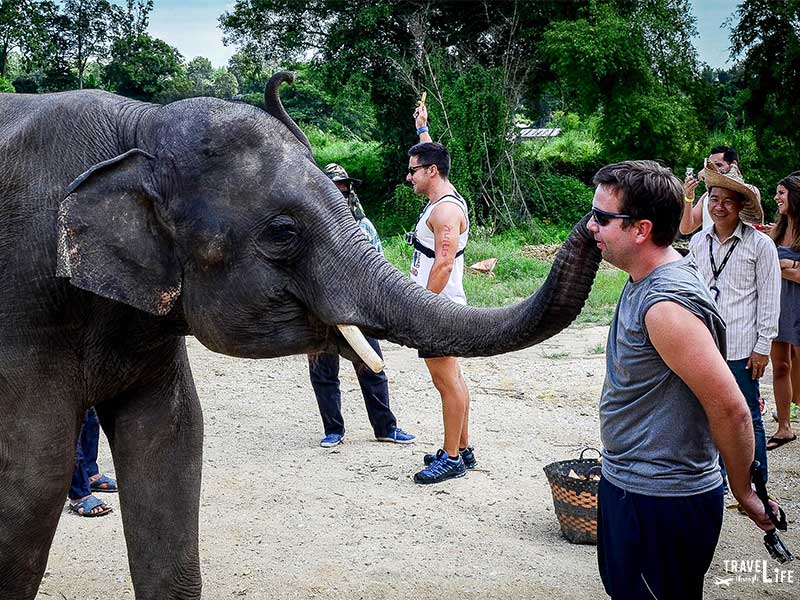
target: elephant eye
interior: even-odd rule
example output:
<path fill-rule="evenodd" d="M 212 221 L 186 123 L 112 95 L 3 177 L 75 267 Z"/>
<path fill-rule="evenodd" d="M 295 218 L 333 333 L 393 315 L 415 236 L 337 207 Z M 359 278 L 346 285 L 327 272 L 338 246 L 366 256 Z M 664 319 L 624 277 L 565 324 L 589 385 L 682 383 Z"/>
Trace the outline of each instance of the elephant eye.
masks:
<path fill-rule="evenodd" d="M 269 220 L 264 226 L 258 237 L 257 244 L 258 251 L 267 258 L 271 260 L 292 260 L 296 258 L 302 246 L 300 242 L 300 228 L 297 222 L 292 217 L 285 215 L 280 215 Z"/>

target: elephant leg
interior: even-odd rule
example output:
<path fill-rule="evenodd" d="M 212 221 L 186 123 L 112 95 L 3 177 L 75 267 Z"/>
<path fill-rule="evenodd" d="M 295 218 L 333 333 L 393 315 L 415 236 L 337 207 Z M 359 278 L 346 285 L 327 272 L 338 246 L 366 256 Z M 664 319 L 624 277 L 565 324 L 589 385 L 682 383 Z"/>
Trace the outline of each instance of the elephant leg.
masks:
<path fill-rule="evenodd" d="M 0 389 L 0 409 L 3 415 L 0 421 L 0 597 L 4 600 L 29 600 L 35 597 L 46 567 L 49 551 L 65 501 L 75 461 L 76 442 L 84 407 L 70 404 L 64 400 L 47 394 L 49 390 L 40 390 L 45 401 L 31 402 Z"/>
<path fill-rule="evenodd" d="M 119 489 L 119 500 L 133 584 L 137 600 L 169 600 L 201 598 L 201 584 L 198 548 L 198 524 L 202 454 L 202 414 L 184 349 L 178 365 L 169 365 L 170 374 L 140 386 L 124 395 L 97 407 L 101 424 L 109 440 Z"/>

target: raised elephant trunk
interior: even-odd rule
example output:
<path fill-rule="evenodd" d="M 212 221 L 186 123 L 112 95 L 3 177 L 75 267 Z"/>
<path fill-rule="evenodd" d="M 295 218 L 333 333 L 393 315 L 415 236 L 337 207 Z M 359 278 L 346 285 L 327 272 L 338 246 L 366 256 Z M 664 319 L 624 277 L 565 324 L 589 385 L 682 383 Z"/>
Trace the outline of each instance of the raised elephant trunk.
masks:
<path fill-rule="evenodd" d="M 564 329 L 578 316 L 587 298 L 601 259 L 600 252 L 586 226 L 588 216 L 576 225 L 554 260 L 553 266 L 545 282 L 537 292 L 525 301 L 510 307 L 495 309 L 485 309 L 462 306 L 443 299 L 420 287 L 375 254 L 371 261 L 360 257 L 361 269 L 351 264 L 350 271 L 361 271 L 368 284 L 357 287 L 355 296 L 344 298 L 340 291 L 333 295 L 326 319 L 360 326 L 369 334 L 414 347 L 429 353 L 458 356 L 484 356 L 517 350 L 539 343 Z"/>

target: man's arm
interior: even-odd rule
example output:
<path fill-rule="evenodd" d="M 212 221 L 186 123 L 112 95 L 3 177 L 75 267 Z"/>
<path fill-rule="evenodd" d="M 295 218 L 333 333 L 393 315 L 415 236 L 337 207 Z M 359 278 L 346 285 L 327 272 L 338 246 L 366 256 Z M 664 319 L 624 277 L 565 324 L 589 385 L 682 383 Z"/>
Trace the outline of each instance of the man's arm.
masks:
<path fill-rule="evenodd" d="M 435 258 L 429 277 L 427 287 L 430 291 L 438 294 L 444 289 L 450 276 L 458 248 L 459 237 L 464 218 L 463 211 L 456 205 L 451 202 L 443 202 L 433 210 L 427 222 L 434 234 L 435 240 Z"/>
<path fill-rule="evenodd" d="M 694 206 L 689 202 L 684 202 L 684 206 L 679 227 L 680 234 L 686 235 L 690 234 L 702 225 L 703 209 L 703 204 L 707 199 L 707 194 L 704 194 Z M 684 183 L 684 190 L 685 198 L 693 199 L 698 182 L 696 178 L 688 176 Z"/>
<path fill-rule="evenodd" d="M 673 302 L 664 301 L 653 305 L 646 314 L 645 321 L 651 342 L 669 368 L 681 378 L 698 398 L 708 418 L 712 436 L 723 458 L 728 474 L 730 489 L 748 515 L 761 529 L 768 531 L 774 528 L 751 485 L 750 470 L 754 455 L 754 438 L 750 412 L 731 372 L 715 344 L 711 334 L 703 322 L 685 308 Z"/>
<path fill-rule="evenodd" d="M 770 239 L 759 235 L 757 241 L 755 266 L 756 280 L 757 308 L 756 317 L 756 342 L 747 365 L 753 379 L 756 380 L 762 377 L 768 363 L 772 340 L 777 335 L 780 310 L 780 268 L 776 249 L 774 243 Z"/>
<path fill-rule="evenodd" d="M 782 278 L 796 283 L 800 283 L 800 261 L 796 261 L 789 259 L 781 259 L 779 263 L 780 267 L 780 273 Z"/>
<path fill-rule="evenodd" d="M 423 104 L 418 106 L 414 113 L 415 125 L 418 130 L 423 127 L 427 127 L 428 119 L 427 107 Z M 433 141 L 427 130 L 419 134 L 420 143 L 428 143 Z"/>

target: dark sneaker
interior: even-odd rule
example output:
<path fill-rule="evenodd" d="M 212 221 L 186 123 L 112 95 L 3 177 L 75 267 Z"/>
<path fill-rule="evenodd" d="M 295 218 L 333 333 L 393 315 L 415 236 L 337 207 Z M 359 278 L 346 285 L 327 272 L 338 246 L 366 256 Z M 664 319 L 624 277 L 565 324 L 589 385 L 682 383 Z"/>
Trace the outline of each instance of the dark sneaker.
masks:
<path fill-rule="evenodd" d="M 474 454 L 474 447 L 468 447 L 458 451 L 463 460 L 467 469 L 474 469 L 477 465 L 477 461 Z M 425 465 L 430 465 L 437 456 L 433 454 L 424 454 L 423 460 Z"/>
<path fill-rule="evenodd" d="M 397 427 L 386 436 L 376 437 L 377 441 L 386 442 L 401 444 L 408 444 L 412 443 L 416 440 L 416 436 L 408 433 Z"/>
<path fill-rule="evenodd" d="M 320 446 L 327 448 L 334 447 L 342 443 L 345 435 L 335 434 L 329 434 L 324 437 L 320 442 Z"/>
<path fill-rule="evenodd" d="M 414 481 L 419 484 L 429 484 L 438 483 L 453 478 L 463 477 L 466 473 L 466 468 L 463 459 L 460 454 L 457 460 L 450 459 L 444 450 L 440 449 L 437 453 L 433 461 L 421 471 L 414 475 Z"/>

